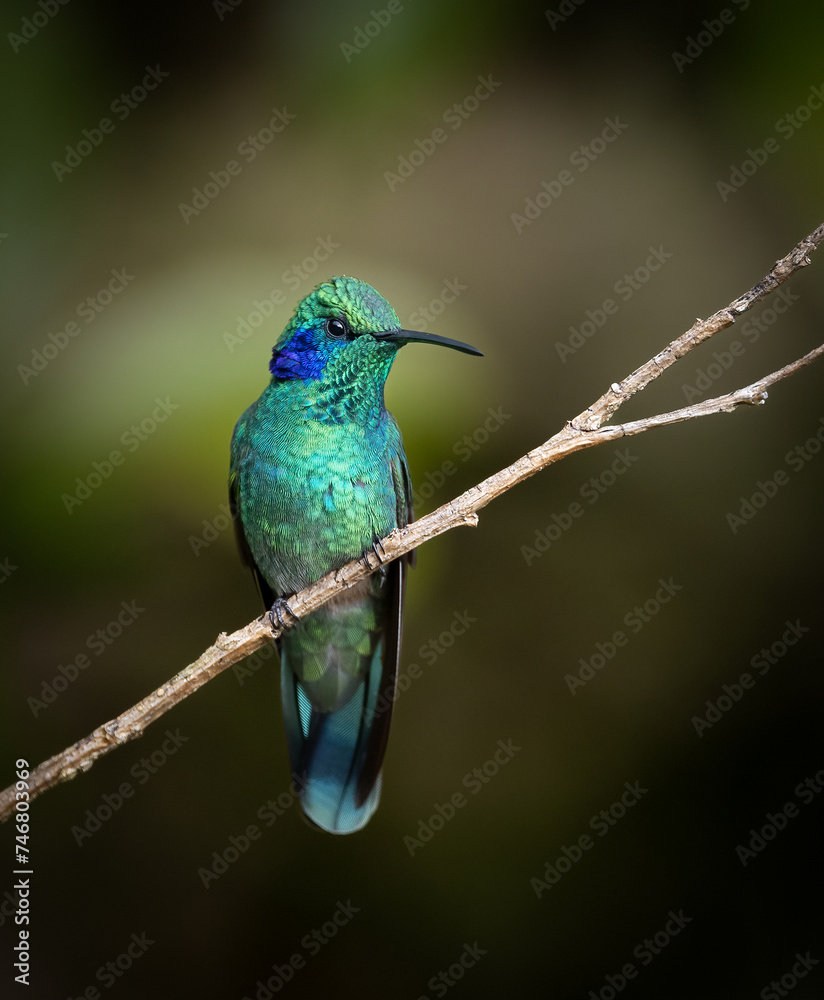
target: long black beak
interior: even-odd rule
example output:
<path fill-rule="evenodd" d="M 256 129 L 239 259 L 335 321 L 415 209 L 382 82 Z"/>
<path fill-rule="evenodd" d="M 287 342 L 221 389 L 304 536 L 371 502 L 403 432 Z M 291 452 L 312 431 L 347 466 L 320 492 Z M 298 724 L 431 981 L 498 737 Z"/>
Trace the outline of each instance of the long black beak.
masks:
<path fill-rule="evenodd" d="M 444 346 L 461 352 L 476 356 L 484 356 L 479 350 L 465 343 L 428 333 L 401 329 L 397 330 L 372 334 L 376 339 L 395 342 L 403 345 L 409 343 L 420 343 Z"/>

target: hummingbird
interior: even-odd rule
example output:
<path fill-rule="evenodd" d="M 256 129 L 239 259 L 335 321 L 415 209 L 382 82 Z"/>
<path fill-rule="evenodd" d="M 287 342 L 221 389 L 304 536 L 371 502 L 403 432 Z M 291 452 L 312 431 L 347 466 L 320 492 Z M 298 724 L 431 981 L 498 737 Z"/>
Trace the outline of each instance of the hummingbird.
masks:
<path fill-rule="evenodd" d="M 264 606 L 281 624 L 290 610 L 286 598 L 373 548 L 386 534 L 413 521 L 410 478 L 399 427 L 384 405 L 384 385 L 399 349 L 409 343 L 435 344 L 480 357 L 481 352 L 467 344 L 436 335 L 402 329 L 395 310 L 373 287 L 355 278 L 340 275 L 320 284 L 300 302 L 271 353 L 270 381 L 259 398 L 239 418 L 232 437 L 229 487 L 230 503 L 241 560 L 252 570 Z M 347 834 L 363 828 L 377 808 L 399 660 L 405 580 L 411 553 L 383 567 L 286 630 L 276 642 L 280 657 L 282 707 L 291 769 L 302 810 L 312 824 L 330 833 Z"/>

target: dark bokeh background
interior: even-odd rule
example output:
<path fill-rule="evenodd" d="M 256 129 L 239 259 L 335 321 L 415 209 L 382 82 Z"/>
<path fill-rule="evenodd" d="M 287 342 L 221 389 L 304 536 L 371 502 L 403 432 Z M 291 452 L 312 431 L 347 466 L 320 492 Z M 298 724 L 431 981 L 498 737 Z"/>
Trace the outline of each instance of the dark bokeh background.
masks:
<path fill-rule="evenodd" d="M 821 8 L 813 4 L 559 5 L 552 25 L 540 5 L 406 1 L 361 51 L 343 50 L 374 17 L 369 4 L 180 4 L 164 10 L 71 0 L 22 44 L 9 39 L 42 7 L 11 2 L 3 12 L 2 398 L 5 406 L 2 593 L 9 647 L 2 773 L 11 781 L 15 758 L 37 763 L 128 707 L 260 610 L 223 515 L 229 439 L 235 419 L 264 387 L 270 348 L 300 297 L 329 274 L 355 274 L 378 287 L 406 322 L 455 282 L 462 290 L 426 327 L 480 346 L 484 360 L 412 347 L 401 354 L 386 394 L 403 430 L 422 514 L 534 447 L 680 332 L 743 292 L 822 219 Z M 821 367 L 774 387 L 769 404 L 632 438 L 612 483 L 616 447 L 600 447 L 541 474 L 483 511 L 478 529 L 455 531 L 421 550 L 408 597 L 404 661 L 422 669 L 397 702 L 381 807 L 364 833 L 337 839 L 307 829 L 291 799 L 274 661 L 242 676 L 227 672 L 76 781 L 51 791 L 33 806 L 32 997 L 160 997 L 249 998 L 296 954 L 306 961 L 274 995 L 368 997 L 500 996 L 759 997 L 807 952 L 821 960 L 820 794 L 794 791 L 821 770 L 821 500 L 824 466 L 817 438 L 803 463 L 786 455 L 822 430 Z M 622 420 L 684 405 L 698 377 L 738 340 L 747 348 L 700 398 L 748 383 L 821 342 L 822 260 L 791 281 L 792 305 L 780 317 L 763 305 L 757 344 L 746 319 L 689 357 L 622 411 Z M 748 670 L 756 683 L 699 739 L 692 720 Z M 566 168 L 574 181 L 519 234 L 511 218 Z M 577 500 L 584 514 L 529 566 L 522 550 Z M 745 866 L 735 851 L 790 801 L 799 811 Z M 619 629 L 629 641 L 573 696 L 567 682 Z M 63 499 L 116 448 L 125 460 L 69 514 Z M 620 308 L 562 362 L 558 346 L 610 297 Z M 262 833 L 207 889 L 200 874 L 253 823 Z M 727 518 L 781 469 L 787 483 L 736 532 Z M 636 781 L 646 792 L 603 837 L 589 823 Z M 179 210 L 233 158 L 243 167 L 196 216 Z M 593 843 L 550 890 L 531 884 L 585 833 Z M 412 855 L 406 843 L 458 791 L 467 803 Z M 110 108 L 155 66 L 168 75 L 123 119 Z M 463 777 L 493 758 L 499 740 L 520 748 L 475 795 Z M 440 126 L 447 138 L 400 184 L 385 178 Z M 237 146 L 269 124 L 275 107 L 296 116 L 249 161 Z M 790 621 L 807 629 L 762 677 L 750 661 L 781 639 Z M 114 126 L 70 173 L 53 169 L 106 116 Z M 121 601 L 143 609 L 98 656 L 86 643 L 122 612 Z M 32 701 L 82 652 L 91 664 L 35 714 Z M 91 323 L 75 313 L 122 269 L 131 277 Z M 74 833 L 126 783 L 133 794 L 78 847 Z M 653 248 L 671 256 L 626 300 L 613 287 L 645 263 Z M 680 587 L 637 632 L 623 619 L 654 596 L 662 579 Z M 671 910 L 691 920 L 651 961 L 635 950 L 667 925 Z M 279 289 L 284 298 L 262 325 L 236 341 L 238 322 Z M 600 135 L 611 118 L 622 132 L 581 172 L 575 152 Z M 12 995 L 11 920 L 3 906 L 2 995 Z M 144 933 L 151 942 L 116 979 L 104 969 Z M 765 161 L 725 198 L 717 186 L 750 157 Z M 311 936 L 349 903 L 358 910 L 321 946 Z M 821 996 L 821 965 L 793 985 L 796 1000 Z M 3 892 L 13 884 L 11 828 L 2 837 Z M 267 828 L 257 810 L 280 795 L 287 809 Z M 464 957 L 473 964 L 453 986 L 437 977 Z M 80 329 L 58 352 L 49 346 L 73 319 Z M 607 487 L 593 504 L 580 492 L 593 477 Z M 151 431 L 136 448 L 128 428 L 145 421 Z M 52 356 L 36 375 L 24 372 L 43 348 Z M 619 991 L 621 968 L 632 961 L 639 973 Z M 152 426 L 157 398 L 176 407 Z M 479 76 L 493 91 L 474 108 Z"/>

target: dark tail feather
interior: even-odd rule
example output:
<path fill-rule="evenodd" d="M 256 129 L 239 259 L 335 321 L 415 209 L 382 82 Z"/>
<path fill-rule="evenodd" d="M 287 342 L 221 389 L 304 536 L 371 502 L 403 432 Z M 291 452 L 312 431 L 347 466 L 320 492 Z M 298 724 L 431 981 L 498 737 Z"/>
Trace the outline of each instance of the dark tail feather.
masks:
<path fill-rule="evenodd" d="M 369 681 L 381 675 L 381 669 L 371 669 L 347 704 L 333 712 L 319 712 L 313 706 L 301 683 L 292 672 L 286 657 L 282 655 L 281 674 L 283 707 L 291 765 L 297 786 L 301 791 L 301 806 L 310 820 L 327 832 L 343 834 L 357 831 L 367 823 L 379 802 L 381 783 L 379 770 L 368 788 L 362 787 L 361 777 L 365 773 L 368 757 L 369 735 L 374 723 L 374 712 L 378 685 Z M 383 642 L 375 649 L 375 659 L 381 658 Z"/>
<path fill-rule="evenodd" d="M 283 709 L 291 765 L 297 786 L 301 789 L 301 805 L 309 820 L 328 832 L 343 834 L 355 832 L 366 824 L 378 805 L 381 788 L 381 770 L 394 700 L 400 636 L 400 618 L 405 567 L 396 562 L 389 567 L 383 586 L 389 589 L 378 600 L 382 610 L 380 627 L 374 633 L 368 663 L 346 699 L 327 711 L 321 710 L 309 684 L 297 676 L 295 668 L 303 650 L 292 645 L 301 643 L 300 626 L 283 638 L 281 649 L 281 682 Z M 304 678 L 308 675 L 304 669 L 299 671 Z"/>

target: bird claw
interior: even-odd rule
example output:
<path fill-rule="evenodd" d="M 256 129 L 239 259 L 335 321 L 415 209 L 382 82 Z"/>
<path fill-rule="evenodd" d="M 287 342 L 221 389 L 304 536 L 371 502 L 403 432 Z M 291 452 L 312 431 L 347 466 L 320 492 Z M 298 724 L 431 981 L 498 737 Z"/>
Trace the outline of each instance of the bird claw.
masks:
<path fill-rule="evenodd" d="M 385 577 L 386 571 L 383 564 L 386 554 L 386 552 L 379 539 L 372 542 L 371 546 L 371 550 L 378 562 L 377 571 L 382 577 Z M 361 560 L 367 569 L 371 570 L 369 559 L 369 552 L 367 551 L 361 556 Z"/>
<path fill-rule="evenodd" d="M 281 631 L 289 627 L 289 625 L 298 623 L 300 620 L 299 616 L 294 612 L 285 599 L 281 598 L 277 598 L 269 611 L 269 615 L 273 628 L 279 628 Z M 284 612 L 291 617 L 291 622 L 288 622 L 284 616 Z"/>

